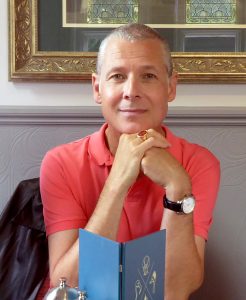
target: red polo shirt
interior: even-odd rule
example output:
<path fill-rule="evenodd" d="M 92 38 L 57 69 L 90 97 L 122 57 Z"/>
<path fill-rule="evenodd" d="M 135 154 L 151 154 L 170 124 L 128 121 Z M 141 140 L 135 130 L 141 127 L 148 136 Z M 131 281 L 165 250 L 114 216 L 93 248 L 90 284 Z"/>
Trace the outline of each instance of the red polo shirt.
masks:
<path fill-rule="evenodd" d="M 60 231 L 78 228 L 84 228 L 94 210 L 113 162 L 113 158 L 105 143 L 105 130 L 108 124 L 104 124 L 99 131 L 79 140 L 57 147 L 49 151 L 44 158 L 41 166 L 40 181 L 47 235 Z M 168 128 L 164 127 L 167 139 L 171 145 L 168 151 L 179 161 L 190 175 L 192 182 L 192 191 L 196 199 L 196 205 L 194 215 L 194 226 L 195 234 L 207 239 L 208 231 L 212 221 L 212 215 L 218 191 L 220 173 L 219 162 L 208 150 L 198 145 L 190 143 L 172 134 Z M 129 191 L 125 200 L 117 240 L 121 242 L 127 241 L 159 230 L 163 212 L 163 197 L 165 190 L 142 174 Z"/>

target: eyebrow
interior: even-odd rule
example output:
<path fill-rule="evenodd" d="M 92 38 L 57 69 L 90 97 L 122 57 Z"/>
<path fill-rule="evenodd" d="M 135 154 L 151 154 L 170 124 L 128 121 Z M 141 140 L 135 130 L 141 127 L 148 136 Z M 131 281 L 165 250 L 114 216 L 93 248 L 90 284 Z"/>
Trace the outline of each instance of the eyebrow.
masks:
<path fill-rule="evenodd" d="M 109 74 L 113 73 L 118 72 L 124 72 L 125 71 L 125 67 L 119 67 L 121 66 L 117 67 L 114 67 L 109 70 L 106 74 L 106 78 Z"/>
<path fill-rule="evenodd" d="M 151 65 L 143 65 L 142 68 L 143 70 L 150 71 L 159 71 L 156 69 L 157 68 Z M 167 67 L 165 63 L 163 63 L 163 67 L 167 70 Z"/>
<path fill-rule="evenodd" d="M 118 72 L 122 72 L 124 73 L 126 69 L 124 66 L 117 66 L 115 67 L 114 67 L 107 72 L 106 75 L 107 76 L 112 73 Z M 150 65 L 142 65 L 144 66 L 140 66 L 140 70 L 143 71 L 157 71 L 157 70 L 154 66 Z"/>

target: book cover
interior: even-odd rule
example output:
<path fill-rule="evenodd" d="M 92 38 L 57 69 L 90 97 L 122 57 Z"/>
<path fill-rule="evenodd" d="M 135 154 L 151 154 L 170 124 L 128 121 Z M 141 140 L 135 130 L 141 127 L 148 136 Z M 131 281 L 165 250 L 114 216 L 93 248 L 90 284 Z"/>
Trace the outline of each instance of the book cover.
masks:
<path fill-rule="evenodd" d="M 88 300 L 157 300 L 164 299 L 164 280 L 165 258 L 165 229 L 125 243 L 119 243 L 84 230 L 80 228 L 79 237 L 79 290 L 86 290 Z"/>

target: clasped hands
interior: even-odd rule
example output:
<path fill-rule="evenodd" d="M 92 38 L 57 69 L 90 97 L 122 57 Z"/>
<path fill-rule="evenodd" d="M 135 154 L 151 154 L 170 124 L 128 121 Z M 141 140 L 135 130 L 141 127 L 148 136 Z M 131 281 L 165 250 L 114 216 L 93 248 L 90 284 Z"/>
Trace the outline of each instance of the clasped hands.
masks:
<path fill-rule="evenodd" d="M 180 163 L 166 149 L 171 146 L 164 136 L 160 133 L 150 128 L 147 132 L 143 131 L 137 134 L 122 134 L 120 138 L 113 165 L 109 176 L 128 189 L 137 179 L 138 176 L 141 171 L 154 182 L 164 187 L 168 198 L 174 201 L 178 200 L 186 194 L 191 194 L 191 185 L 189 175 Z"/>

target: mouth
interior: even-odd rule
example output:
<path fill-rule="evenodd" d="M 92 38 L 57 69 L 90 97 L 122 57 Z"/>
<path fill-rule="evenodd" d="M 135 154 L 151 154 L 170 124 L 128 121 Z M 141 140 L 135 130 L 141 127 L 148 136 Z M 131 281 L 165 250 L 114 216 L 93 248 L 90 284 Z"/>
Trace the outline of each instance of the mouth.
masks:
<path fill-rule="evenodd" d="M 145 113 L 147 110 L 145 109 L 136 108 L 134 109 L 130 108 L 132 109 L 119 109 L 119 112 L 127 115 L 137 115 Z"/>

